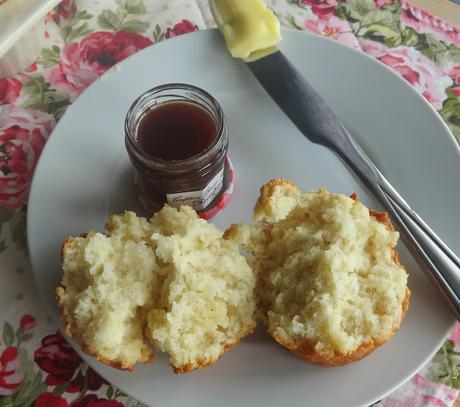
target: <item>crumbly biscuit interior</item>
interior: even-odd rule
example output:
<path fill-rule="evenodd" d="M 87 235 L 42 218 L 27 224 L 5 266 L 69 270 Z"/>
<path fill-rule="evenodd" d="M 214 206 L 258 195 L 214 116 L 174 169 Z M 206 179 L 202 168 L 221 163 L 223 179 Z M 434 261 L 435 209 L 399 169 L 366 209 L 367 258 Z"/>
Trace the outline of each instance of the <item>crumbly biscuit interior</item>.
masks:
<path fill-rule="evenodd" d="M 214 226 L 199 218 L 190 207 L 172 208 L 166 206 L 149 221 L 130 212 L 111 217 L 107 224 L 108 234 L 92 233 L 85 237 L 73 238 L 64 246 L 62 288 L 58 288 L 58 298 L 69 333 L 75 336 L 89 353 L 97 355 L 100 359 L 118 367 L 131 368 L 136 361 L 147 361 L 151 353 L 149 344 L 167 353 L 176 372 L 184 372 L 214 362 L 224 351 L 253 330 L 255 301 L 254 295 L 255 277 L 235 243 L 222 239 L 222 233 Z"/>
<path fill-rule="evenodd" d="M 407 294 L 407 274 L 395 255 L 398 233 L 374 216 L 359 202 L 346 196 L 321 190 L 302 194 L 293 183 L 281 179 L 264 185 L 255 208 L 254 225 L 235 225 L 225 232 L 224 240 L 220 230 L 198 217 L 190 207 L 173 208 L 166 206 L 149 221 L 130 212 L 110 217 L 107 225 L 108 235 L 91 232 L 85 237 L 69 238 L 64 247 L 62 287 L 58 288 L 58 300 L 68 333 L 74 335 L 86 351 L 117 367 L 131 369 L 137 361 L 146 362 L 152 357 L 150 345 L 168 354 L 174 370 L 180 373 L 213 363 L 230 347 L 253 330 L 255 308 L 272 335 L 283 343 L 293 343 L 300 348 L 307 346 L 323 356 L 351 354 L 364 344 L 384 342 L 398 328 L 404 313 L 402 307 Z M 247 260 L 241 255 L 237 243 L 251 254 Z"/>
<path fill-rule="evenodd" d="M 395 260 L 393 251 L 398 239 L 398 233 L 377 221 L 363 204 L 346 196 L 321 190 L 297 195 L 296 204 L 292 206 L 292 190 L 287 195 L 287 203 L 292 209 L 275 221 L 272 213 L 268 218 L 264 202 L 257 204 L 255 217 L 264 220 L 255 226 L 242 225 L 231 228 L 228 235 L 243 244 L 246 250 L 254 254 L 253 264 L 259 275 L 258 292 L 263 318 L 270 332 L 288 342 L 294 341 L 296 345 L 309 344 L 317 352 L 325 354 L 349 354 L 362 345 L 376 339 L 389 337 L 403 318 L 402 303 L 406 295 L 407 275 L 402 266 Z M 283 201 L 283 188 L 281 184 L 276 192 L 265 201 L 272 207 L 276 206 L 272 199 Z M 283 203 L 277 202 L 277 206 L 283 207 Z"/>
<path fill-rule="evenodd" d="M 88 351 L 110 361 L 123 368 L 131 368 L 136 361 L 146 361 L 152 354 L 143 334 L 145 314 L 143 310 L 150 307 L 152 303 L 152 293 L 155 283 L 155 273 L 158 269 L 154 251 L 141 240 L 147 236 L 148 222 L 142 218 L 137 218 L 133 213 L 112 217 L 109 223 L 110 234 L 92 233 L 85 237 L 79 237 L 72 239 L 65 249 L 62 266 L 64 271 L 62 284 L 65 288 L 65 294 L 60 296 L 61 305 L 64 311 L 63 317 L 70 325 L 69 330 L 84 343 Z"/>
<path fill-rule="evenodd" d="M 148 333 L 154 344 L 160 349 L 168 353 L 173 366 L 189 369 L 205 364 L 211 363 L 221 355 L 225 348 L 232 345 L 253 329 L 255 301 L 254 296 L 255 276 L 234 242 L 222 240 L 222 232 L 204 220 L 188 216 L 188 208 L 177 212 L 177 216 L 171 216 L 172 207 L 159 213 L 153 218 L 152 225 L 156 232 L 151 236 L 151 243 L 161 264 L 164 281 L 163 288 L 154 308 L 148 314 Z"/>

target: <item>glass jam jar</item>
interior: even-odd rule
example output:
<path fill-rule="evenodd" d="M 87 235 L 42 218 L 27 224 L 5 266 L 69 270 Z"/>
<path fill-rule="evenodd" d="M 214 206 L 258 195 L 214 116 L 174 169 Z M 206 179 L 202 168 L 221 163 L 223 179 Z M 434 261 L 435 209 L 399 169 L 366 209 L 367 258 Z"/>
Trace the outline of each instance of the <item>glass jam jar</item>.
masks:
<path fill-rule="evenodd" d="M 159 86 L 147 91 L 137 98 L 131 106 L 125 118 L 125 143 L 128 154 L 135 169 L 135 189 L 145 209 L 151 214 L 162 208 L 165 203 L 175 207 L 186 205 L 192 206 L 199 214 L 211 213 L 215 214 L 214 205 L 222 206 L 221 197 L 229 183 L 227 154 L 229 137 L 226 121 L 220 105 L 209 93 L 197 87 L 188 84 L 172 83 Z"/>

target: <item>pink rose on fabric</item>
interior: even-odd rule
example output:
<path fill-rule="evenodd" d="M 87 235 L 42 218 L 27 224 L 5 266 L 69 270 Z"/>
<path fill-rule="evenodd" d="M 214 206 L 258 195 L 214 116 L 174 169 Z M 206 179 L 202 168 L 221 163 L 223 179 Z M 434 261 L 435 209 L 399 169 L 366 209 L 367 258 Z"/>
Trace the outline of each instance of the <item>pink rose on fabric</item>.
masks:
<path fill-rule="evenodd" d="M 460 347 L 460 323 L 458 322 L 457 321 L 453 329 L 450 334 L 449 339 L 453 341 L 457 347 Z"/>
<path fill-rule="evenodd" d="M 458 395 L 458 390 L 449 387 L 441 384 L 436 384 L 425 378 L 421 374 L 416 374 L 412 379 L 403 386 L 400 387 L 390 395 L 374 406 L 379 407 L 395 407 L 412 406 L 416 407 L 429 406 L 445 407 L 452 406 Z"/>
<path fill-rule="evenodd" d="M 20 367 L 20 362 L 18 356 L 17 348 L 13 347 L 6 347 L 3 351 L 0 357 L 0 396 L 4 396 L 12 394 L 21 384 L 23 382 L 24 378 L 23 374 L 18 371 Z"/>
<path fill-rule="evenodd" d="M 83 39 L 80 43 L 80 54 L 83 60 L 91 65 L 101 69 L 106 70 L 115 64 L 142 49 L 152 44 L 150 39 L 134 32 L 119 31 L 115 33 L 109 32 L 96 32 Z"/>
<path fill-rule="evenodd" d="M 436 64 L 414 48 L 404 47 L 402 46 L 390 49 L 382 44 L 370 41 L 363 40 L 361 44 L 363 51 L 379 60 L 389 66 L 415 87 L 418 92 L 422 95 L 438 110 L 442 108 L 443 101 L 447 98 L 446 92 L 446 88 L 452 85 L 452 80 L 447 73 L 440 69 Z"/>
<path fill-rule="evenodd" d="M 115 33 L 109 32 L 96 32 L 91 34 L 79 42 L 72 42 L 66 45 L 62 50 L 59 64 L 48 72 L 45 76 L 46 80 L 52 84 L 58 91 L 69 94 L 71 101 L 75 100 L 78 95 L 105 71 L 115 64 L 121 61 L 127 57 L 152 44 L 150 39 L 139 34 L 125 31 L 119 31 Z"/>
<path fill-rule="evenodd" d="M 32 64 L 25 68 L 25 72 L 30 73 L 37 71 L 38 68 L 37 63 L 32 63 Z"/>
<path fill-rule="evenodd" d="M 444 20 L 429 13 L 413 5 L 409 2 L 405 0 L 401 0 L 402 10 L 400 17 L 403 24 L 412 28 L 419 33 L 430 33 L 440 40 L 446 43 L 455 45 L 460 48 L 460 30 Z"/>
<path fill-rule="evenodd" d="M 55 120 L 51 115 L 35 110 L 25 110 L 12 105 L 6 105 L 0 108 L 0 205 L 9 210 L 15 210 L 21 207 L 27 200 L 30 183 L 37 161 L 47 139 L 55 124 Z"/>
<path fill-rule="evenodd" d="M 320 35 L 330 38 L 334 39 L 344 44 L 352 47 L 357 49 L 361 49 L 347 22 L 335 16 L 333 16 L 328 19 L 306 20 L 305 23 L 305 31 L 311 32 Z"/>
<path fill-rule="evenodd" d="M 452 79 L 456 85 L 460 85 L 460 66 L 457 65 L 457 66 L 452 67 L 450 71 L 449 70 L 449 75 Z"/>
<path fill-rule="evenodd" d="M 458 96 L 460 96 L 460 66 L 455 66 L 451 68 L 448 74 L 452 79 L 455 85 L 457 85 L 457 86 L 451 89 L 452 93 L 453 93 Z"/>
<path fill-rule="evenodd" d="M 75 393 L 79 392 L 86 386 L 86 390 L 96 391 L 107 382 L 101 377 L 89 366 L 86 370 L 84 377 L 80 368 L 83 361 L 63 336 L 58 332 L 55 334 L 49 335 L 42 339 L 41 344 L 42 346 L 35 351 L 34 359 L 36 364 L 44 371 L 48 374 L 44 382 L 50 386 L 56 386 L 68 383 L 66 393 Z"/>
<path fill-rule="evenodd" d="M 52 84 L 54 88 L 60 92 L 69 94 L 71 101 L 74 101 L 82 91 L 101 75 L 106 70 L 98 66 L 93 66 L 87 63 L 81 58 L 80 51 L 80 45 L 77 43 L 68 43 L 62 51 L 59 65 L 44 74 L 46 80 Z"/>
<path fill-rule="evenodd" d="M 41 344 L 42 346 L 35 351 L 34 360 L 40 368 L 48 374 L 45 383 L 51 386 L 54 386 L 70 382 L 83 361 L 62 335 L 58 332 L 55 334 L 49 335 L 42 339 Z"/>
<path fill-rule="evenodd" d="M 8 79 L 0 78 L 0 104 L 10 104 L 14 102 L 18 97 L 20 93 L 22 86 L 21 82 L 17 78 L 12 78 Z"/>
<path fill-rule="evenodd" d="M 320 18 L 324 19 L 328 19 L 330 17 L 334 14 L 335 7 L 337 6 L 337 0 L 302 0 L 302 4 L 310 6 L 313 13 Z"/>
<path fill-rule="evenodd" d="M 20 320 L 20 328 L 23 333 L 31 330 L 35 327 L 36 323 L 36 322 L 35 318 L 31 315 L 30 314 L 26 314 L 22 316 Z"/>
<path fill-rule="evenodd" d="M 378 9 L 384 5 L 391 4 L 395 3 L 396 0 L 375 0 L 375 4 Z"/>
<path fill-rule="evenodd" d="M 38 396 L 34 403 L 34 407 L 69 407 L 68 403 L 65 399 L 58 395 L 49 392 L 45 392 Z"/>
<path fill-rule="evenodd" d="M 184 19 L 179 23 L 178 23 L 172 28 L 168 28 L 165 35 L 166 38 L 171 38 L 180 35 L 196 31 L 198 31 L 198 26 L 189 21 L 189 20 Z"/>
<path fill-rule="evenodd" d="M 396 55 L 395 53 L 388 53 L 376 58 L 385 64 L 391 67 L 410 83 L 413 85 L 420 84 L 420 74 L 410 66 L 404 62 L 406 62 L 404 57 L 400 55 Z"/>
<path fill-rule="evenodd" d="M 71 393 L 75 393 L 80 392 L 85 385 L 88 390 L 97 391 L 104 384 L 108 383 L 100 376 L 89 366 L 84 377 L 80 370 L 77 374 L 71 381 L 66 391 L 66 392 Z M 58 383 L 55 381 L 50 381 L 50 383 Z"/>

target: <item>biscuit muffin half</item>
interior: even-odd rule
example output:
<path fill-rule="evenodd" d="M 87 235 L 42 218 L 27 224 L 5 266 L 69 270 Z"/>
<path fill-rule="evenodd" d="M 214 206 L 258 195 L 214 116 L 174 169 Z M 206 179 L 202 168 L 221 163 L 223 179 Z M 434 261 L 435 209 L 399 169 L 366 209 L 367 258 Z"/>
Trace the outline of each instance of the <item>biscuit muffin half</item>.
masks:
<path fill-rule="evenodd" d="M 154 232 L 149 239 L 149 245 L 154 248 L 161 269 L 160 276 L 162 282 L 160 289 L 155 291 L 156 303 L 148 314 L 146 331 L 151 342 L 159 349 L 169 354 L 171 363 L 176 373 L 184 373 L 213 363 L 228 349 L 234 346 L 243 337 L 251 333 L 255 326 L 254 312 L 256 303 L 254 291 L 255 285 L 255 276 L 236 244 L 222 238 L 223 232 L 204 220 L 197 217 L 192 208 L 184 206 L 178 210 L 166 207 L 152 218 L 152 228 Z"/>
<path fill-rule="evenodd" d="M 136 362 L 150 362 L 153 358 L 153 354 L 144 334 L 145 322 L 147 310 L 153 306 L 154 294 L 158 281 L 159 266 L 153 248 L 146 244 L 152 228 L 146 219 L 137 217 L 132 211 L 125 214 L 111 217 L 107 223 L 107 234 L 90 232 L 79 237 L 69 237 L 64 243 L 61 250 L 61 260 L 63 272 L 61 286 L 56 289 L 57 300 L 66 334 L 75 338 L 85 352 L 96 357 L 99 361 L 120 369 L 132 370 Z"/>
<path fill-rule="evenodd" d="M 360 359 L 391 338 L 399 328 L 407 310 L 410 294 L 407 284 L 407 273 L 399 261 L 395 247 L 399 236 L 394 230 L 386 214 L 368 210 L 354 195 L 350 197 L 321 190 L 302 194 L 294 184 L 288 180 L 276 179 L 263 186 L 254 211 L 255 225 L 231 225 L 225 236 L 240 243 L 252 256 L 251 262 L 258 278 L 257 290 L 260 318 L 273 338 L 292 352 L 310 362 L 326 366 L 343 365 Z"/>
<path fill-rule="evenodd" d="M 58 304 L 61 310 L 61 318 L 67 334 L 75 337 L 85 352 L 95 356 L 102 362 L 121 369 L 132 370 L 136 362 L 148 362 L 153 358 L 152 347 L 168 353 L 173 370 L 179 374 L 214 363 L 225 351 L 254 329 L 255 277 L 236 244 L 222 238 L 222 233 L 214 226 L 199 218 L 190 207 L 173 208 L 166 206 L 149 221 L 130 212 L 113 216 L 107 221 L 107 234 L 91 232 L 81 237 L 69 237 L 62 246 L 62 261 L 63 275 L 61 285 L 56 291 Z"/>

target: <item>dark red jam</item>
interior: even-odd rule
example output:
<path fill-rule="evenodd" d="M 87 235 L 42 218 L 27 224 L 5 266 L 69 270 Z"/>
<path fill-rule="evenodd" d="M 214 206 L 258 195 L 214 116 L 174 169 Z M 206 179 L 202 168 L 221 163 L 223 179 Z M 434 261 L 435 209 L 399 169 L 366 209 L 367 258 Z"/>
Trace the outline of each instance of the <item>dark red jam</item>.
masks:
<path fill-rule="evenodd" d="M 194 86 L 181 84 L 168 84 L 147 91 L 134 102 L 127 114 L 125 124 L 125 143 L 131 161 L 135 168 L 135 188 L 144 207 L 151 213 L 161 209 L 165 203 L 175 206 L 190 205 L 199 213 L 206 213 L 219 203 L 222 194 L 229 182 L 226 163 L 226 157 L 228 146 L 228 131 L 224 115 L 217 101 L 206 92 Z"/>
<path fill-rule="evenodd" d="M 179 101 L 173 101 L 160 104 L 152 108 L 145 113 L 139 123 L 137 131 L 136 141 L 142 150 L 148 155 L 154 158 L 168 161 L 183 160 L 188 159 L 206 150 L 217 136 L 217 128 L 215 120 L 209 112 L 195 103 Z"/>

